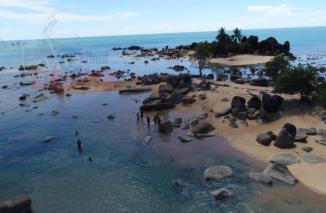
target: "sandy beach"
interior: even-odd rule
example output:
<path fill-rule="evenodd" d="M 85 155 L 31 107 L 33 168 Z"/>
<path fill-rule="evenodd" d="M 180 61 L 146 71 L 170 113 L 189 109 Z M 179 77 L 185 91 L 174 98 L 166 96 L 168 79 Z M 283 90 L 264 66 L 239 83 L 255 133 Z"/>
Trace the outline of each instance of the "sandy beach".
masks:
<path fill-rule="evenodd" d="M 300 157 L 301 163 L 289 166 L 289 168 L 292 173 L 300 182 L 314 191 L 326 195 L 326 185 L 324 181 L 326 177 L 326 163 L 314 164 L 304 162 L 302 158 L 306 153 L 301 149 L 308 146 L 313 148 L 312 153 L 326 159 L 326 147 L 316 143 L 315 140 L 319 138 L 319 136 L 309 136 L 307 140 L 307 144 L 301 143 L 297 143 L 295 148 L 286 150 L 282 150 L 272 145 L 268 147 L 263 146 L 255 141 L 258 133 L 263 133 L 268 131 L 272 131 L 276 134 L 278 134 L 283 125 L 290 122 L 298 128 L 309 128 L 313 127 L 319 129 L 325 129 L 325 124 L 323 124 L 319 116 L 322 112 L 321 108 L 306 109 L 298 107 L 299 104 L 297 96 L 282 95 L 287 102 L 282 113 L 281 111 L 282 116 L 279 120 L 269 123 L 261 125 L 257 124 L 256 121 L 249 121 L 249 126 L 244 128 L 234 129 L 230 128 L 225 121 L 224 123 L 222 118 L 218 119 L 214 117 L 214 113 L 210 113 L 208 118 L 212 124 L 216 126 L 215 134 L 222 135 L 228 139 L 233 147 L 244 152 L 250 156 L 263 161 L 268 162 L 271 157 L 281 153 L 290 153 Z M 221 98 L 227 98 L 231 100 L 236 95 L 245 97 L 248 101 L 251 95 L 247 92 L 253 93 L 258 95 L 260 91 L 270 91 L 270 88 L 260 87 L 255 87 L 247 85 L 239 85 L 232 83 L 227 83 L 228 87 L 219 87 L 214 91 L 205 92 L 207 95 L 207 100 L 196 103 L 207 109 L 207 112 L 211 111 L 218 112 L 230 106 L 230 102 L 222 102 Z"/>
<path fill-rule="evenodd" d="M 215 65 L 235 66 L 246 66 L 260 64 L 264 64 L 270 61 L 275 57 L 273 56 L 268 56 L 254 55 L 244 54 L 242 55 L 237 55 L 225 58 L 213 58 L 208 61 L 209 64 L 214 66 Z"/>

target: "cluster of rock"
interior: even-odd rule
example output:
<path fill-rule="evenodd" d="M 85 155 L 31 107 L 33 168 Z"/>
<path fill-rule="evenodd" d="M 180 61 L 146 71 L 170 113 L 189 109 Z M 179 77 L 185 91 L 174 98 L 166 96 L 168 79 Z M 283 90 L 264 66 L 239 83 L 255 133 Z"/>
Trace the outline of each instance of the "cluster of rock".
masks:
<path fill-rule="evenodd" d="M 265 77 L 260 77 L 246 80 L 242 77 L 242 73 L 238 73 L 240 74 L 231 74 L 230 79 L 232 81 L 237 84 L 243 84 L 248 83 L 253 86 L 264 87 L 268 87 L 271 82 L 270 80 Z"/>
<path fill-rule="evenodd" d="M 204 174 L 203 176 L 205 181 L 220 181 L 231 176 L 232 176 L 233 173 L 231 168 L 227 166 L 221 166 L 215 165 L 217 166 L 212 166 L 207 168 L 204 172 Z M 218 189 L 212 190 L 210 191 L 210 195 L 214 197 L 217 200 L 222 200 L 230 197 L 234 194 L 231 191 L 225 188 L 220 188 Z"/>
<path fill-rule="evenodd" d="M 141 111 L 157 111 L 171 109 L 175 107 L 178 104 L 182 102 L 184 96 L 190 91 L 192 84 L 192 76 L 187 74 L 180 75 L 155 75 L 145 76 L 139 79 L 143 85 L 156 84 L 161 82 L 165 82 L 159 86 L 159 91 L 158 95 L 152 95 L 144 100 L 143 104 L 140 108 Z"/>
<path fill-rule="evenodd" d="M 278 135 L 276 135 L 271 131 L 270 131 L 266 133 L 261 133 L 257 135 L 256 141 L 262 145 L 266 146 L 270 146 L 273 141 L 275 141 L 274 146 L 275 146 L 281 149 L 287 149 L 294 148 L 295 146 L 295 142 L 306 143 L 307 143 L 307 139 L 309 136 L 313 136 L 318 134 L 318 133 L 317 129 L 313 128 L 301 128 L 297 129 L 293 124 L 289 123 L 288 123 L 283 126 Z M 306 148 L 307 152 L 313 151 L 307 147 Z"/>
<path fill-rule="evenodd" d="M 43 64 L 38 64 L 36 65 L 32 65 L 26 66 L 28 65 L 23 66 L 25 65 L 20 65 L 19 70 L 20 71 L 25 71 L 36 70 L 40 67 L 44 67 L 47 65 Z"/>
<path fill-rule="evenodd" d="M 151 61 L 152 60 L 159 60 L 159 58 L 166 58 L 170 59 L 175 58 L 180 58 L 184 56 L 185 56 L 186 51 L 190 50 L 190 46 L 179 46 L 175 48 L 170 48 L 169 46 L 165 46 L 165 47 L 160 49 L 156 48 L 153 48 L 147 49 L 143 47 L 139 46 L 129 46 L 131 47 L 124 48 L 118 47 L 112 48 L 112 50 L 117 51 L 122 51 L 122 55 L 124 56 L 143 57 L 152 57 Z"/>
<path fill-rule="evenodd" d="M 267 93 L 263 93 L 261 100 L 257 95 L 252 95 L 251 99 L 247 102 L 245 98 L 238 96 L 236 96 L 232 99 L 231 106 L 219 112 L 216 112 L 215 115 L 216 118 L 224 117 L 225 120 L 229 122 L 229 126 L 232 128 L 237 128 L 241 126 L 247 126 L 248 124 L 245 120 L 256 120 L 260 124 L 271 121 L 277 117 L 277 113 L 280 109 L 284 101 L 282 97 L 278 95 L 271 95 Z"/>
<path fill-rule="evenodd" d="M 266 39 L 259 42 L 259 40 L 257 36 L 249 36 L 248 38 L 243 36 L 242 43 L 245 48 L 245 53 L 250 53 L 264 55 L 273 55 L 286 54 L 290 54 L 290 43 L 287 41 L 284 42 L 284 44 L 280 44 L 274 37 L 270 37 Z"/>
<path fill-rule="evenodd" d="M 270 165 L 261 173 L 259 173 L 253 172 L 249 174 L 250 177 L 258 182 L 265 184 L 272 184 L 274 179 L 275 180 L 276 180 L 287 184 L 291 186 L 295 185 L 298 181 L 291 173 L 287 167 L 288 166 L 294 164 L 300 163 L 300 160 L 295 156 L 291 154 L 279 154 L 281 155 L 277 155 L 270 159 Z"/>

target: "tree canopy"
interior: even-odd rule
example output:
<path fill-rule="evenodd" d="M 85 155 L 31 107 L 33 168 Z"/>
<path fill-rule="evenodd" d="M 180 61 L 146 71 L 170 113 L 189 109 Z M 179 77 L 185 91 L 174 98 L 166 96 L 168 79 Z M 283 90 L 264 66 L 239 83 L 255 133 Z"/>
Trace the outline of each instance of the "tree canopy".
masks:
<path fill-rule="evenodd" d="M 276 78 L 274 89 L 275 92 L 288 94 L 292 95 L 296 94 L 300 94 L 302 100 L 309 97 L 312 93 L 316 91 L 316 90 L 323 81 L 320 77 L 316 69 L 310 66 L 306 67 L 298 66 L 300 67 L 294 67 L 288 68 L 278 76 Z"/>

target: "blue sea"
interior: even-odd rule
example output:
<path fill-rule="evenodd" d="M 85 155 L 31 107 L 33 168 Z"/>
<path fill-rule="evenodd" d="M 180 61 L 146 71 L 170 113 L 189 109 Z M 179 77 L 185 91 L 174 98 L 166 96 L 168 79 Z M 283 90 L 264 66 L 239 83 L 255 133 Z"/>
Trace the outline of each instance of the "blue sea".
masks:
<path fill-rule="evenodd" d="M 300 184 L 292 188 L 277 182 L 273 187 L 259 185 L 248 178 L 249 171 L 261 171 L 265 165 L 233 149 L 223 136 L 183 144 L 178 141 L 177 135 L 182 134 L 182 130 L 177 130 L 170 136 L 161 136 L 154 124 L 148 129 L 144 121 L 137 121 L 136 114 L 143 99 L 150 95 L 146 93 L 138 95 L 121 95 L 117 92 L 74 93 L 71 97 L 59 96 L 42 91 L 46 97 L 43 101 L 33 102 L 32 98 L 41 93 L 36 87 L 20 87 L 20 81 L 36 80 L 32 75 L 16 79 L 19 65 L 45 64 L 50 72 L 68 73 L 93 70 L 108 65 L 114 70 L 130 70 L 140 75 L 158 72 L 174 72 L 167 68 L 179 64 L 187 66 L 191 72 L 197 72 L 197 64 L 184 58 L 173 60 L 163 59 L 144 64 L 144 59 L 133 59 L 136 64 L 130 64 L 131 58 L 121 57 L 121 51 L 113 51 L 112 47 L 127 47 L 131 45 L 138 45 L 148 48 L 182 45 L 205 40 L 212 41 L 217 32 L 197 32 L 188 33 L 56 39 L 45 39 L 25 41 L 9 41 L 0 43 L 0 66 L 6 66 L 6 70 L 0 72 L 0 86 L 8 85 L 8 88 L 0 89 L 0 202 L 23 193 L 32 197 L 34 212 L 58 213 L 71 213 L 90 212 L 94 213 L 117 212 L 297 212 L 325 212 L 325 198 L 312 192 Z M 311 63 L 317 66 L 326 66 L 326 27 L 310 28 L 248 30 L 242 31 L 246 35 L 257 34 L 261 40 L 273 35 L 281 42 L 289 40 L 291 44 L 291 50 L 297 58 L 297 63 Z M 203 182 L 203 172 L 209 165 L 229 165 L 233 170 L 233 176 L 220 182 L 210 183 Z M 215 201 L 209 194 L 209 190 L 224 187 L 231 189 L 235 194 L 232 198 L 221 202 Z M 172 119 L 176 117 L 193 118 L 203 113 L 203 108 L 190 112 L 173 112 L 162 115 L 162 119 Z M 47 58 L 48 55 L 62 55 L 65 54 L 77 54 L 78 61 L 61 64 L 58 58 Z M 185 187 L 179 188 L 172 184 L 177 178 L 185 182 Z M 83 152 L 79 153 L 76 144 L 77 138 L 83 142 Z M 149 144 L 143 144 L 143 138 L 150 134 L 153 138 Z M 22 104 L 17 98 L 24 94 L 30 95 Z M 51 143 L 43 143 L 45 136 L 53 136 Z M 116 118 L 112 121 L 105 118 L 112 113 Z M 93 159 L 92 163 L 88 161 L 90 155 Z M 53 111 L 60 112 L 53 117 Z M 209 68 L 206 73 L 213 72 Z"/>

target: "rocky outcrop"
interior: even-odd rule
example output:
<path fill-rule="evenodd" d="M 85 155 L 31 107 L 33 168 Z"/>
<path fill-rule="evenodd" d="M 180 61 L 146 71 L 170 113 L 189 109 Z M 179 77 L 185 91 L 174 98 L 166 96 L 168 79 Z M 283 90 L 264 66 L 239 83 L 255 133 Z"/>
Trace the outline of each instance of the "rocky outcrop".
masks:
<path fill-rule="evenodd" d="M 225 188 L 222 188 L 217 190 L 211 191 L 210 190 L 210 195 L 214 197 L 217 200 L 222 200 L 228 198 L 230 198 L 233 194 L 232 192 Z"/>
<path fill-rule="evenodd" d="M 64 88 L 62 83 L 58 82 L 52 82 L 54 83 L 50 83 L 48 87 L 48 90 L 52 91 L 56 93 L 62 93 L 64 92 Z"/>
<path fill-rule="evenodd" d="M 168 120 L 169 121 L 165 121 L 159 124 L 159 132 L 165 134 L 171 133 L 173 130 L 173 124 L 172 122 Z"/>
<path fill-rule="evenodd" d="M 1 203 L 0 204 L 0 212 L 3 213 L 32 213 L 32 209 L 31 204 L 32 206 L 32 202 L 31 198 L 26 195 L 21 195 L 14 198 Z"/>
<path fill-rule="evenodd" d="M 266 112 L 270 113 L 274 113 L 278 111 L 280 111 L 279 110 L 284 102 L 284 100 L 281 96 L 277 95 L 275 95 L 271 96 L 270 94 L 266 93 L 264 93 L 262 97 L 262 102 L 263 108 Z"/>
<path fill-rule="evenodd" d="M 296 184 L 298 182 L 296 178 L 291 174 L 287 167 L 287 166 L 279 164 L 271 164 L 264 170 L 263 174 L 267 175 L 277 180 L 288 184 L 292 186 Z"/>
<path fill-rule="evenodd" d="M 274 145 L 279 148 L 284 149 L 289 148 L 293 148 L 294 146 L 294 142 L 296 135 L 297 131 L 295 126 L 292 124 L 288 123 L 284 125 L 276 139 L 276 141 Z"/>
<path fill-rule="evenodd" d="M 145 104 L 140 107 L 140 111 L 158 111 L 169 110 L 175 108 L 175 105 L 170 103 L 154 103 L 152 104 Z"/>
<path fill-rule="evenodd" d="M 203 122 L 200 122 L 192 128 L 192 133 L 196 135 L 197 134 L 206 134 L 214 130 L 216 128 L 210 123 L 205 121 L 201 121 Z"/>
<path fill-rule="evenodd" d="M 170 93 L 172 93 L 174 89 L 172 85 L 164 84 L 163 84 L 159 86 L 159 94 L 166 93 L 172 94 Z"/>
<path fill-rule="evenodd" d="M 224 178 L 228 177 L 232 175 L 232 169 L 230 167 L 226 166 L 210 166 L 212 167 L 208 167 L 204 172 L 204 178 L 206 181 L 215 180 L 220 180 Z"/>
<path fill-rule="evenodd" d="M 231 112 L 232 116 L 241 120 L 245 120 L 247 117 L 246 101 L 243 97 L 237 96 L 236 96 L 232 99 L 231 106 Z"/>
<path fill-rule="evenodd" d="M 258 182 L 261 183 L 269 185 L 271 185 L 273 182 L 272 178 L 268 175 L 262 173 L 252 172 L 250 174 L 249 172 L 249 177 Z"/>
<path fill-rule="evenodd" d="M 250 81 L 250 85 L 254 86 L 267 87 L 268 85 L 268 80 L 266 78 L 262 77 L 260 78 L 253 79 Z"/>
<path fill-rule="evenodd" d="M 270 145 L 273 140 L 272 136 L 269 134 L 265 133 L 261 133 L 257 135 L 256 141 L 260 144 L 264 146 L 270 146 Z"/>
<path fill-rule="evenodd" d="M 262 106 L 262 103 L 258 96 L 254 95 L 248 102 L 247 104 L 248 108 L 253 108 L 257 110 L 260 110 Z"/>

